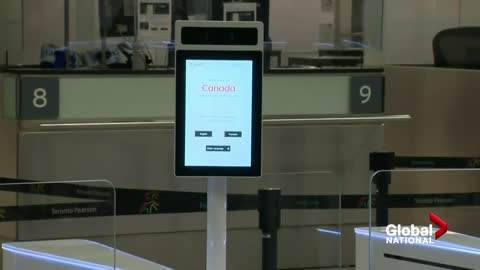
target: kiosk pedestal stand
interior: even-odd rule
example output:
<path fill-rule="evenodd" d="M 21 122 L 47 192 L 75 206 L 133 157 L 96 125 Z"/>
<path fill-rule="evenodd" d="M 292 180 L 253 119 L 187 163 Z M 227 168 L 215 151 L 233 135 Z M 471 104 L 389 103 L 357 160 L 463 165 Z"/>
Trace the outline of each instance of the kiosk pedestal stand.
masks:
<path fill-rule="evenodd" d="M 227 208 L 227 177 L 209 177 L 208 180 L 207 205 L 207 269 L 226 269 L 226 238 L 227 226 L 226 222 Z"/>
<path fill-rule="evenodd" d="M 262 113 L 263 41 L 263 24 L 259 22 L 184 21 L 177 21 L 175 26 L 176 48 L 176 109 L 175 132 L 175 172 L 176 176 L 208 177 L 207 224 L 207 270 L 226 270 L 226 251 L 227 177 L 260 177 L 261 171 Z"/>

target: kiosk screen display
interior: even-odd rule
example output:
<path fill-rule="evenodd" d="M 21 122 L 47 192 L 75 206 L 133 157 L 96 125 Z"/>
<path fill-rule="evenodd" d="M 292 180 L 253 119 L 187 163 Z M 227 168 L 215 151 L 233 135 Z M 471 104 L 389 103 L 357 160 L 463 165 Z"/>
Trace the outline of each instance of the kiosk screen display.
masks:
<path fill-rule="evenodd" d="M 224 166 L 251 167 L 251 140 L 252 86 L 252 61 L 244 60 L 186 60 L 186 93 L 185 162 L 185 166 Z"/>
<path fill-rule="evenodd" d="M 259 106 L 261 102 L 260 84 L 261 80 L 261 64 L 256 57 L 230 53 L 231 57 L 198 57 L 190 56 L 180 57 L 182 71 L 177 76 L 176 163 L 176 175 L 207 176 L 256 176 L 260 174 L 261 109 Z"/>

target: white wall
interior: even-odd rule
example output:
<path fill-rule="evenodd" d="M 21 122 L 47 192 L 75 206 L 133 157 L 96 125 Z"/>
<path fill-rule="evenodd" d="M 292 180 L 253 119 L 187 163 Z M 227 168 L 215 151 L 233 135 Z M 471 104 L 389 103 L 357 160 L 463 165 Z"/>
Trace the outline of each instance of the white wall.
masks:
<path fill-rule="evenodd" d="M 364 15 L 363 19 L 364 27 L 364 41 L 368 47 L 365 51 L 365 65 L 374 65 L 379 66 L 383 65 L 384 61 L 383 50 L 383 27 L 382 23 L 383 11 L 383 0 L 368 0 L 364 2 Z"/>
<path fill-rule="evenodd" d="M 4 50 L 8 48 L 9 56 L 9 64 L 38 64 L 40 60 L 40 49 L 42 44 L 49 42 L 62 46 L 64 41 L 63 20 L 64 9 L 63 0 L 0 0 L 0 60 L 3 65 L 4 61 Z"/>
<path fill-rule="evenodd" d="M 463 26 L 480 26 L 480 1 L 478 0 L 462 0 L 461 3 L 461 17 L 460 24 Z"/>
<path fill-rule="evenodd" d="M 342 0 L 338 3 L 339 11 L 339 18 L 338 22 L 339 24 L 338 28 L 339 34 L 343 37 L 347 37 L 351 35 L 352 29 L 352 0 Z"/>
<path fill-rule="evenodd" d="M 70 0 L 70 41 L 99 41 L 100 39 L 99 13 L 98 6 L 98 0 Z"/>
<path fill-rule="evenodd" d="M 6 45 L 8 41 L 7 33 L 6 28 L 6 23 L 5 19 L 6 15 L 6 9 L 4 1 L 0 2 L 0 66 L 2 66 L 5 62 L 4 52 L 6 49 Z"/>
<path fill-rule="evenodd" d="M 433 64 L 433 57 L 432 42 L 435 34 L 444 29 L 461 26 L 467 26 L 480 25 L 480 0 L 404 0 L 400 1 L 396 0 L 385 0 L 384 17 L 384 38 L 385 64 Z"/>
<path fill-rule="evenodd" d="M 385 63 L 390 64 L 429 64 L 433 63 L 432 41 L 435 34 L 441 30 L 450 27 L 457 26 L 459 21 L 459 8 L 458 1 L 446 0 L 404 0 L 400 1 L 396 0 L 385 0 L 384 19 L 384 39 Z"/>
<path fill-rule="evenodd" d="M 43 44 L 51 43 L 57 46 L 64 46 L 64 0 L 23 0 L 24 24 L 24 44 L 25 48 L 23 52 L 22 64 L 38 64 L 40 61 L 40 49 Z"/>
<path fill-rule="evenodd" d="M 0 0 L 0 60 L 3 65 L 5 59 L 4 55 L 4 50 L 8 48 L 10 55 L 10 61 L 15 61 L 22 47 L 23 38 L 22 33 L 22 22 L 21 1 L 15 0 Z"/>

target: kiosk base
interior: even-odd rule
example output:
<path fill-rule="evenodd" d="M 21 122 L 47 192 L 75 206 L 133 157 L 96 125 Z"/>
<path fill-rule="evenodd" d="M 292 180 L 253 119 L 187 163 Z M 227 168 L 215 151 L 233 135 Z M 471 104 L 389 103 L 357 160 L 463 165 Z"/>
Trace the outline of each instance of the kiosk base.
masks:
<path fill-rule="evenodd" d="M 207 214 L 207 270 L 226 270 L 226 238 L 227 228 L 226 224 L 227 206 L 227 177 L 208 177 Z"/>

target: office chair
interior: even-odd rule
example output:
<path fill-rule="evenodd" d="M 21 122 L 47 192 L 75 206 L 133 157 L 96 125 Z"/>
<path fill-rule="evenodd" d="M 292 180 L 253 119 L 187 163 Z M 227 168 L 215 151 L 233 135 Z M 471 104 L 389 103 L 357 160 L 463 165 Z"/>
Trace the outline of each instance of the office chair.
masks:
<path fill-rule="evenodd" d="M 468 68 L 473 69 L 480 69 L 480 27 L 462 27 L 458 28 L 447 29 L 440 32 L 434 37 L 433 42 L 434 60 L 435 66 L 440 67 Z"/>

